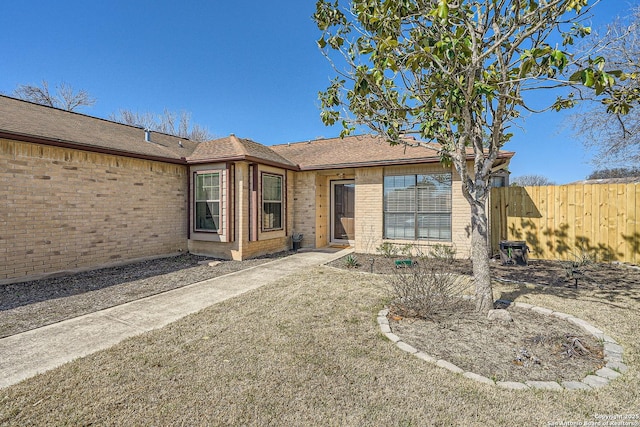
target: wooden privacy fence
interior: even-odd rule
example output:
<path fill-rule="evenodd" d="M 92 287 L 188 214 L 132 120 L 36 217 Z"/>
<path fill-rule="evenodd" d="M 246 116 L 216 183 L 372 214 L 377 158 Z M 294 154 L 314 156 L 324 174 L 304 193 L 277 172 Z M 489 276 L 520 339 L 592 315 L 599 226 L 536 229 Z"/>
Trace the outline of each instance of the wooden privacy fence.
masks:
<path fill-rule="evenodd" d="M 530 249 L 531 258 L 573 260 L 588 255 L 599 261 L 618 261 L 640 264 L 640 184 L 600 184 L 527 187 L 505 187 L 492 189 L 490 201 L 491 245 L 494 253 L 498 253 L 500 240 L 525 240 Z"/>

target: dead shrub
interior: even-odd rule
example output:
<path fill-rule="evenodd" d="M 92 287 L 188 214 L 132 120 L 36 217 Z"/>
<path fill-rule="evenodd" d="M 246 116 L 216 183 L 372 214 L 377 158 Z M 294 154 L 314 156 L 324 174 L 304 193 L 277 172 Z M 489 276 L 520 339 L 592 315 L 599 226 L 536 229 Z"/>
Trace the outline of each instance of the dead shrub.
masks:
<path fill-rule="evenodd" d="M 391 312 L 400 317 L 412 317 L 433 320 L 441 320 L 449 317 L 461 311 L 466 310 L 469 305 L 465 303 L 464 296 L 469 284 L 468 278 L 451 272 L 446 265 L 427 256 L 410 265 L 403 268 L 397 268 L 394 274 L 390 276 L 389 281 L 391 296 Z"/>

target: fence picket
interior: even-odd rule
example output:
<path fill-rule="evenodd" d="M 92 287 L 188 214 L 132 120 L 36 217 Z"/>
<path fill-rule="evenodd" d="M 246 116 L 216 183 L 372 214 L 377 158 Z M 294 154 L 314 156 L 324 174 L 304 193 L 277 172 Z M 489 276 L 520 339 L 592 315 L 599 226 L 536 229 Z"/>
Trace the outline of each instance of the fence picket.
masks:
<path fill-rule="evenodd" d="M 500 240 L 525 240 L 530 247 L 532 258 L 557 259 L 571 259 L 586 252 L 602 261 L 618 261 L 640 264 L 640 184 L 575 184 L 560 186 L 528 187 L 505 187 L 492 189 L 491 196 L 491 241 L 493 253 L 498 253 Z"/>

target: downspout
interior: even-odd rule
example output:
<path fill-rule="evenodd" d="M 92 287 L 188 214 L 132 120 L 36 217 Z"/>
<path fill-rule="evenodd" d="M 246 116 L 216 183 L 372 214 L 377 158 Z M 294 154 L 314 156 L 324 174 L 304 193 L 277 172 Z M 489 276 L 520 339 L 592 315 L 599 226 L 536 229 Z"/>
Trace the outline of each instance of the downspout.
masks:
<path fill-rule="evenodd" d="M 191 182 L 192 174 L 189 166 L 187 166 L 187 210 L 186 208 L 187 214 L 187 238 L 189 242 L 191 235 L 191 217 L 192 213 L 191 208 Z"/>

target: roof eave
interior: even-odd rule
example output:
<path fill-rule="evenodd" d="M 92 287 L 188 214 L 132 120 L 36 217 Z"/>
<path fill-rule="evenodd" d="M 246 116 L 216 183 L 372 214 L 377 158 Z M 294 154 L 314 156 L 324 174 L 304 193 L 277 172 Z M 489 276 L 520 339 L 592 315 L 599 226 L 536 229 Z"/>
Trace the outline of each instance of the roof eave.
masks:
<path fill-rule="evenodd" d="M 195 159 L 186 157 L 186 161 L 189 165 L 193 165 L 213 163 L 224 163 L 229 162 L 244 161 L 253 163 L 257 163 L 269 166 L 295 171 L 299 171 L 300 169 L 297 165 L 281 163 L 252 156 L 241 155 L 239 156 L 229 156 L 205 158 L 201 158 Z"/>
<path fill-rule="evenodd" d="M 75 149 L 83 151 L 112 155 L 122 156 L 132 158 L 175 164 L 186 165 L 186 161 L 184 157 L 176 158 L 149 155 L 122 150 L 112 149 L 84 144 L 76 142 L 33 135 L 24 134 L 0 130 L 0 137 L 5 139 L 38 144 L 63 148 Z"/>
<path fill-rule="evenodd" d="M 305 171 L 339 169 L 365 167 L 388 166 L 415 164 L 440 163 L 442 159 L 438 156 L 429 157 L 404 159 L 396 159 L 375 161 L 361 162 L 338 163 L 332 164 L 305 166 L 300 166 L 298 170 Z M 515 152 L 500 152 L 497 159 L 508 159 L 512 158 Z M 467 161 L 475 160 L 473 154 L 467 154 Z"/>

